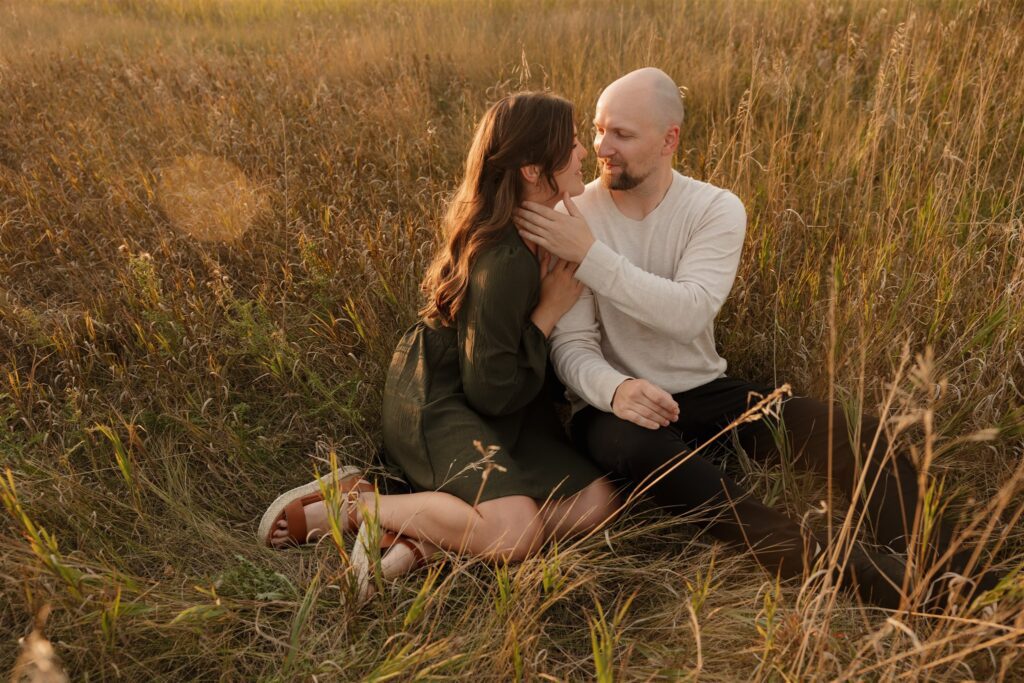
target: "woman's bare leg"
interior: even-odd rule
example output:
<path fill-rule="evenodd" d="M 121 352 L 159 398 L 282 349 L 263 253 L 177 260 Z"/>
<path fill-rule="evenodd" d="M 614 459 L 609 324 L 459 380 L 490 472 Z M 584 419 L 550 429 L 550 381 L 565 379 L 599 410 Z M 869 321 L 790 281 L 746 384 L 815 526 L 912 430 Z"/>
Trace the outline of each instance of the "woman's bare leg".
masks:
<path fill-rule="evenodd" d="M 539 509 L 543 530 L 544 541 L 559 540 L 583 533 L 612 518 L 618 508 L 618 497 L 612 484 L 605 477 L 601 477 L 573 496 L 549 501 Z M 417 563 L 417 552 L 408 546 L 398 543 L 391 547 L 381 559 L 381 572 L 383 579 L 390 580 L 411 570 Z M 421 557 L 429 557 L 438 551 L 438 547 L 422 538 L 416 540 Z M 408 529 L 411 525 L 411 518 L 406 520 L 406 528 L 402 531 L 408 536 L 412 536 Z M 387 507 L 393 508 L 389 512 L 400 514 L 393 506 L 385 505 L 382 498 L 381 512 Z M 374 504 L 369 495 L 364 504 L 368 506 Z M 479 532 L 479 522 L 475 521 L 474 526 Z M 531 519 L 537 517 L 528 510 Z"/>
<path fill-rule="evenodd" d="M 527 496 L 508 496 L 479 503 L 475 507 L 452 495 L 441 492 L 419 492 L 408 494 L 380 496 L 376 515 L 382 527 L 416 539 L 427 541 L 444 549 L 490 559 L 521 560 L 536 552 L 544 541 L 544 527 L 537 503 Z M 361 509 L 374 510 L 375 501 L 373 493 L 360 494 Z"/>
<path fill-rule="evenodd" d="M 509 496 L 479 503 L 475 508 L 459 498 L 443 492 L 419 492 L 408 494 L 374 496 L 373 492 L 360 494 L 357 521 L 361 521 L 361 509 L 374 510 L 379 523 L 382 527 L 454 552 L 467 553 L 481 557 L 516 561 L 524 559 L 538 549 L 545 539 L 545 530 L 537 502 L 526 496 Z M 304 510 L 311 539 L 321 536 L 328 527 L 326 505 L 321 501 L 305 506 Z M 283 520 L 273 534 L 274 541 L 287 539 L 287 525 Z"/>
<path fill-rule="evenodd" d="M 615 514 L 619 505 L 619 497 L 613 484 L 605 477 L 601 477 L 582 490 L 570 497 L 549 500 L 541 507 L 540 512 L 544 527 L 545 540 L 559 540 L 589 531 L 603 522 L 610 521 Z"/>

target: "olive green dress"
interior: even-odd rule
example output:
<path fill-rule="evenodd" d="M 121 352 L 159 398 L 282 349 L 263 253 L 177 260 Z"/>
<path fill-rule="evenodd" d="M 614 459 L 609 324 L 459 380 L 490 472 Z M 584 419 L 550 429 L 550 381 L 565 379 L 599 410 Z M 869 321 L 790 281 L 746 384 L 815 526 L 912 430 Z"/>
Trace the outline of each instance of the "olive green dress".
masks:
<path fill-rule="evenodd" d="M 595 465 L 571 445 L 544 387 L 549 347 L 544 335 L 529 318 L 540 297 L 539 262 L 510 225 L 500 242 L 480 253 L 472 269 L 468 291 L 453 328 L 421 319 L 404 334 L 393 356 L 384 391 L 382 418 L 386 462 L 402 471 L 414 491 L 441 490 L 471 503 L 512 495 L 525 495 L 541 501 L 575 494 L 602 475 Z M 486 483 L 484 457 L 474 441 L 486 452 L 496 445 Z"/>

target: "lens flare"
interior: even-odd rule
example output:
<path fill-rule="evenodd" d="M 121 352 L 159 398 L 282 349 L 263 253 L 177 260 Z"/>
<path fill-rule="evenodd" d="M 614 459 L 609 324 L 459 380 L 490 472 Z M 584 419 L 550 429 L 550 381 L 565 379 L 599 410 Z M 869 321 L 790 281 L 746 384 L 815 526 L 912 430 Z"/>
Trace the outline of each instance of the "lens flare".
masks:
<path fill-rule="evenodd" d="M 245 234 L 258 216 L 269 208 L 267 197 L 253 184 L 237 166 L 223 159 L 203 154 L 192 154 L 178 159 L 158 172 L 157 198 L 160 206 L 175 228 L 203 242 L 234 242 Z"/>

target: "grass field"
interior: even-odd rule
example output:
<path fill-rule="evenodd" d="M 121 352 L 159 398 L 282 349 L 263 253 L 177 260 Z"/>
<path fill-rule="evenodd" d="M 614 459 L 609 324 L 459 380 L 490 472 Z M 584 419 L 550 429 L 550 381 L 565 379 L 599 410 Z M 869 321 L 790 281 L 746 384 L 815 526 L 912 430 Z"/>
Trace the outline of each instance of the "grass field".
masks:
<path fill-rule="evenodd" d="M 1024 563 L 1024 85 L 1024 14 L 1015 0 L 901 2 L 820 0 L 377 2 L 257 0 L 8 0 L 0 5 L 0 382 L 0 672 L 7 671 L 40 610 L 51 610 L 44 631 L 73 680 L 873 680 L 1024 680 L 1024 586 L 1015 578 L 975 605 L 955 604 L 939 615 L 863 609 L 817 577 L 780 587 L 749 560 L 640 505 L 599 535 L 508 568 L 454 557 L 400 579 L 362 612 L 348 607 L 345 557 L 333 543 L 281 553 L 261 548 L 253 538 L 258 515 L 277 493 L 336 461 L 378 468 L 380 390 L 393 346 L 419 306 L 418 284 L 477 116 L 500 94 L 547 87 L 574 100 L 584 132 L 601 86 L 639 65 L 659 65 L 685 87 L 686 114 L 677 169 L 734 191 L 746 204 L 750 221 L 740 271 L 716 332 L 732 373 L 882 414 L 965 523 L 964 542 L 986 541 L 980 565 Z M 730 467 L 770 503 L 820 522 L 824 487 L 779 465 L 766 468 L 731 459 Z"/>

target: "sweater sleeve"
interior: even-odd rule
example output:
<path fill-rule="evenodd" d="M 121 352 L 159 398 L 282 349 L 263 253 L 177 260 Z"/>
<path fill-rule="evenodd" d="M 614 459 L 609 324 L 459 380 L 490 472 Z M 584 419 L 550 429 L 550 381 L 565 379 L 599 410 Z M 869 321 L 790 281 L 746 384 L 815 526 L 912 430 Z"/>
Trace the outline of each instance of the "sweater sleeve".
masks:
<path fill-rule="evenodd" d="M 612 412 L 611 403 L 616 389 L 624 381 L 631 378 L 621 373 L 611 366 L 604 357 L 600 346 L 601 334 L 597 320 L 593 294 L 589 289 L 585 289 L 576 303 L 559 321 L 551 334 L 551 346 L 552 360 L 556 374 L 570 390 L 589 404 L 605 412 Z"/>
<path fill-rule="evenodd" d="M 513 413 L 528 404 L 540 391 L 543 385 L 547 362 L 548 344 L 543 333 L 530 319 L 539 291 L 539 269 L 529 252 L 498 246 L 482 255 L 474 266 L 465 300 L 462 307 L 458 332 L 460 368 L 464 392 L 471 407 L 484 415 L 495 416 Z"/>
<path fill-rule="evenodd" d="M 595 242 L 576 271 L 576 278 L 623 312 L 654 330 L 664 333 L 681 342 L 690 342 L 711 324 L 721 308 L 732 286 L 738 265 L 745 233 L 746 215 L 742 202 L 732 193 L 724 190 L 708 207 L 683 250 L 672 280 L 649 273 L 638 267 L 600 241 Z"/>

